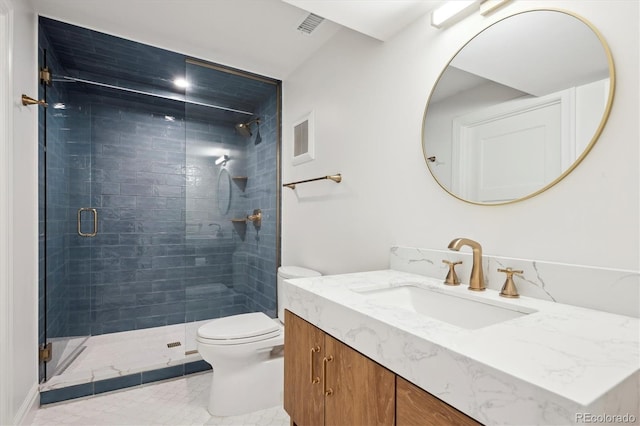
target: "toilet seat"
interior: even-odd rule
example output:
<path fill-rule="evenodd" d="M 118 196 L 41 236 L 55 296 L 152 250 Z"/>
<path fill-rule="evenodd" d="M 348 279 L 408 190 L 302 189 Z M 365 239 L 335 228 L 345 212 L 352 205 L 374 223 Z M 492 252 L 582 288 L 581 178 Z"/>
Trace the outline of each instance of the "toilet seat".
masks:
<path fill-rule="evenodd" d="M 281 328 L 276 321 L 270 318 L 262 312 L 255 312 L 216 319 L 209 322 L 198 329 L 197 334 L 197 340 L 202 343 L 212 345 L 231 345 L 255 342 L 268 339 L 281 335 Z"/>

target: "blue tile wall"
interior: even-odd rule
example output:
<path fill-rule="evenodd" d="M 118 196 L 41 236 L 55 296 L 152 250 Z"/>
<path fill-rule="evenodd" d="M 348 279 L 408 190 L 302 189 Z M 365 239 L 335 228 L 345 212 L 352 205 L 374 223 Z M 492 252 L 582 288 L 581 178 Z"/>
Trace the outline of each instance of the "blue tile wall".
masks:
<path fill-rule="evenodd" d="M 166 101 L 151 104 L 143 99 L 122 99 L 103 91 L 97 93 L 89 87 L 78 85 L 71 91 L 75 101 L 84 105 L 84 114 L 77 115 L 77 128 L 84 129 L 88 134 L 77 138 L 73 157 L 69 161 L 70 173 L 76 181 L 78 200 L 98 210 L 98 236 L 90 239 L 80 237 L 71 228 L 67 237 L 72 256 L 69 266 L 70 281 L 80 290 L 72 294 L 70 315 L 76 315 L 75 332 L 94 335 L 185 322 L 184 281 L 187 258 L 171 254 L 184 251 L 184 117 L 180 106 Z M 85 306 L 90 306 L 90 316 L 82 315 Z M 175 121 L 166 121 L 165 115 L 175 116 Z M 81 205 L 70 208 L 69 215 Z"/>
<path fill-rule="evenodd" d="M 87 87 L 72 91 L 74 102 L 86 104 L 73 118 L 73 155 L 69 155 L 69 172 L 76 186 L 68 213 L 71 217 L 83 201 L 99 210 L 98 236 L 91 239 L 79 237 L 71 226 L 67 237 L 71 255 L 69 262 L 69 312 L 71 333 L 92 335 L 208 319 L 249 311 L 245 288 L 237 288 L 233 280 L 233 254 L 241 240 L 234 235 L 230 215 L 247 214 L 245 207 L 230 209 L 227 215 L 221 214 L 217 204 L 217 181 L 220 167 L 215 166 L 211 156 L 201 155 L 202 149 L 235 149 L 239 143 L 247 144 L 235 131 L 233 123 L 213 124 L 190 119 L 173 103 L 155 104 L 151 107 L 141 102 L 89 92 Z M 245 197 L 231 197 L 238 204 L 246 203 Z M 173 121 L 166 121 L 165 116 L 174 117 Z"/>
<path fill-rule="evenodd" d="M 272 317 L 277 316 L 276 289 L 278 260 L 277 251 L 277 193 L 280 189 L 277 184 L 278 175 L 277 164 L 277 151 L 279 124 L 277 113 L 277 91 L 274 85 L 270 96 L 264 100 L 257 110 L 257 114 L 261 119 L 259 130 L 259 138 L 257 130 L 248 141 L 245 150 L 247 158 L 246 168 L 249 178 L 245 192 L 249 205 L 249 209 L 261 208 L 263 216 L 262 224 L 259 230 L 250 225 L 247 230 L 247 237 L 238 247 L 239 254 L 233 267 L 238 270 L 238 280 L 244 283 L 243 293 L 247 295 L 247 308 L 251 311 L 261 311 Z"/>

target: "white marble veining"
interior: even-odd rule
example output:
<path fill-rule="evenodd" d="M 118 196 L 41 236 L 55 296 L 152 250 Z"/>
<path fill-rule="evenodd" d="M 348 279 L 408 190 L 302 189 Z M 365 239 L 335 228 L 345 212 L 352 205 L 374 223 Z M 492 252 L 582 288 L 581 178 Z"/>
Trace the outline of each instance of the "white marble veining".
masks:
<path fill-rule="evenodd" d="M 505 274 L 497 271 L 498 268 L 510 267 L 516 270 L 522 270 L 524 274 L 513 276 L 520 295 L 640 318 L 640 272 L 636 271 L 603 268 L 493 256 L 483 254 L 483 266 L 487 288 L 500 290 L 505 280 Z M 456 267 L 456 272 L 462 283 L 468 283 L 472 264 L 472 252 L 401 247 L 392 247 L 390 255 L 390 269 L 444 279 L 449 267 L 442 263 L 443 258 L 450 261 L 464 261 Z"/>
<path fill-rule="evenodd" d="M 577 413 L 606 414 L 630 414 L 639 419 L 640 376 L 639 319 L 528 297 L 513 299 L 500 298 L 495 288 L 480 292 L 469 292 L 466 285 L 451 287 L 443 285 L 441 280 L 395 270 L 379 271 L 289 280 L 285 281 L 285 307 L 389 369 L 485 424 L 519 424 L 562 425 L 579 423 Z M 457 327 L 408 310 L 384 306 L 353 290 L 383 288 L 408 284 L 452 295 L 462 295 L 493 304 L 505 304 L 534 313 L 474 330 Z M 440 265 L 433 265 L 441 276 Z"/>

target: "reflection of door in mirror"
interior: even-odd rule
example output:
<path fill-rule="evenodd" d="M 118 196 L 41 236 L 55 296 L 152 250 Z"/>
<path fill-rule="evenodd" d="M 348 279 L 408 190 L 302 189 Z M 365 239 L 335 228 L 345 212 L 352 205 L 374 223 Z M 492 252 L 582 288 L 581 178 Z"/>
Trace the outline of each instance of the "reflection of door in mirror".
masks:
<path fill-rule="evenodd" d="M 613 98 L 614 78 L 613 63 L 608 48 L 596 29 L 581 18 L 562 11 L 536 10 L 517 14 L 497 22 L 477 35 L 458 52 L 441 74 L 430 96 L 423 123 L 423 150 L 430 172 L 442 187 L 453 195 L 466 201 L 483 204 L 501 204 L 534 195 L 553 185 L 574 168 L 592 147 L 606 122 Z"/>
<path fill-rule="evenodd" d="M 452 159 L 453 172 L 452 179 L 452 188 L 465 198 L 490 203 L 502 202 L 518 198 L 523 194 L 528 194 L 547 184 L 560 174 L 562 132 L 560 116 L 561 104 L 555 99 L 550 99 L 535 106 L 529 105 L 533 102 L 519 102 L 511 108 L 506 108 L 498 115 L 490 117 L 487 110 L 475 113 L 473 117 L 462 117 L 472 121 L 454 120 L 454 133 Z"/>
<path fill-rule="evenodd" d="M 464 198 L 476 200 L 485 203 L 499 203 L 519 198 L 524 194 L 529 194 L 549 184 L 571 166 L 586 147 L 587 137 L 594 134 L 601 114 L 606 105 L 608 80 L 602 80 L 542 97 L 527 97 L 499 104 L 453 119 L 452 152 L 452 188 Z"/>

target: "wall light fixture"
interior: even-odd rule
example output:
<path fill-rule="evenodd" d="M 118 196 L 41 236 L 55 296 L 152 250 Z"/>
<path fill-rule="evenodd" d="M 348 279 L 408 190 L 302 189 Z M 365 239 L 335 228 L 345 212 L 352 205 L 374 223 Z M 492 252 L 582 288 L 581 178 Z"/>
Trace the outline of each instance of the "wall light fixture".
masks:
<path fill-rule="evenodd" d="M 441 28 L 459 21 L 476 11 L 480 10 L 481 15 L 487 16 L 511 1 L 512 0 L 451 0 L 446 2 L 441 6 L 431 12 L 431 25 L 437 28 Z"/>
<path fill-rule="evenodd" d="M 479 0 L 455 0 L 447 2 L 438 8 L 433 10 L 431 14 L 431 25 L 437 28 L 440 28 L 448 24 L 463 18 L 479 8 L 481 1 Z"/>

